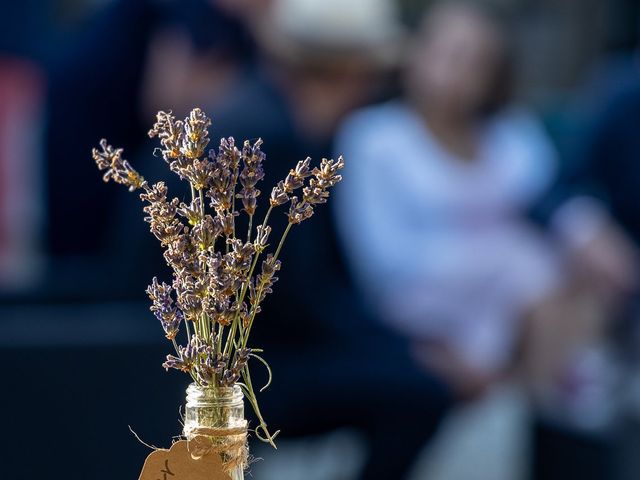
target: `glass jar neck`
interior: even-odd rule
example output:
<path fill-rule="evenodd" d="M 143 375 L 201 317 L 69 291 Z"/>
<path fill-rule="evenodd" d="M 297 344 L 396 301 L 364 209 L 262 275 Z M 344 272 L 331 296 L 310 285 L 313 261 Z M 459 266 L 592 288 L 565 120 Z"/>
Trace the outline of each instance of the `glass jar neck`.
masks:
<path fill-rule="evenodd" d="M 200 386 L 192 382 L 188 387 L 186 391 L 186 397 L 187 407 L 203 407 L 238 406 L 243 404 L 243 393 L 241 387 L 237 385 L 230 387 Z"/>

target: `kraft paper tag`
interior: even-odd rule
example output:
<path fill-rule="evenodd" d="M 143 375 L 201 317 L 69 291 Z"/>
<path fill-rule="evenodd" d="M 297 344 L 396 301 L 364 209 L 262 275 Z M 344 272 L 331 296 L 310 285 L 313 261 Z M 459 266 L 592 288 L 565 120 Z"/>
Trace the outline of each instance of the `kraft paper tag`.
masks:
<path fill-rule="evenodd" d="M 216 453 L 211 453 L 197 460 L 193 459 L 188 449 L 186 440 L 182 440 L 173 444 L 169 450 L 159 449 L 151 453 L 145 461 L 139 480 L 231 480 L 229 474 L 224 471 L 220 455 Z"/>

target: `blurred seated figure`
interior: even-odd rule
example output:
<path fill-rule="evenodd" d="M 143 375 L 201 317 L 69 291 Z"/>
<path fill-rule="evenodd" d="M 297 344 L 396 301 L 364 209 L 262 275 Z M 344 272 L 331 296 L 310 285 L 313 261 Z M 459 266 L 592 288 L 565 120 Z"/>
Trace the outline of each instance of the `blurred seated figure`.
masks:
<path fill-rule="evenodd" d="M 563 419 L 565 425 L 594 423 L 593 400 L 593 362 L 593 345 L 602 344 L 608 326 L 637 286 L 637 252 L 617 220 L 633 235 L 637 179 L 631 153 L 638 138 L 633 133 L 633 93 L 612 109 L 595 140 L 590 162 L 576 178 L 565 179 L 554 189 L 559 167 L 555 151 L 543 130 L 530 113 L 509 103 L 510 51 L 506 34 L 493 14 L 470 1 L 440 3 L 425 18 L 410 53 L 405 74 L 406 97 L 354 113 L 342 126 L 336 147 L 349 161 L 333 207 L 352 270 L 373 314 L 412 340 L 414 355 L 427 371 L 444 378 L 461 399 L 477 397 L 506 373 L 517 372 L 537 412 Z M 611 464 L 610 447 L 584 429 L 535 430 L 534 478 L 609 478 Z M 548 231 L 543 231 L 530 220 L 530 213 L 541 203 L 554 203 L 547 213 Z M 602 200 L 610 202 L 612 216 L 603 207 Z"/>
<path fill-rule="evenodd" d="M 406 98 L 360 111 L 347 120 L 340 133 L 337 148 L 349 161 L 335 206 L 341 234 L 353 270 L 375 314 L 413 340 L 415 354 L 428 369 L 442 375 L 463 397 L 478 394 L 509 367 L 524 316 L 558 287 L 560 279 L 554 251 L 528 221 L 525 214 L 553 180 L 556 167 L 556 154 L 539 123 L 525 110 L 509 104 L 510 54 L 506 33 L 490 13 L 468 2 L 443 3 L 426 16 L 412 46 L 405 75 Z"/>

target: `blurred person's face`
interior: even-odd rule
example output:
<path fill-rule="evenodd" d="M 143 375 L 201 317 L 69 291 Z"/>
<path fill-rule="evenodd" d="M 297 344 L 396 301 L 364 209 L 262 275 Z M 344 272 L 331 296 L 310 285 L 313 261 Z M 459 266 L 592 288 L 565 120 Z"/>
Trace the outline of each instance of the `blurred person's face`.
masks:
<path fill-rule="evenodd" d="M 432 109 L 452 115 L 474 115 L 486 101 L 494 82 L 501 54 L 502 40 L 497 28 L 470 7 L 458 6 L 443 7 L 426 18 L 415 41 L 409 58 L 407 86 L 411 97 L 420 104 L 421 108 Z"/>

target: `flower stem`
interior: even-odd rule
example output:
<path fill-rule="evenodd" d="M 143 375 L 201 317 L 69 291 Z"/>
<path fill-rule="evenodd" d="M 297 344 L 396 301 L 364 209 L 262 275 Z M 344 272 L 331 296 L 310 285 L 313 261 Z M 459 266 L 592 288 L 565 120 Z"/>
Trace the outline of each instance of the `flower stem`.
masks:
<path fill-rule="evenodd" d="M 263 437 L 258 432 L 256 427 L 256 435 L 260 440 L 270 444 L 277 449 L 274 440 L 277 435 L 278 435 L 279 431 L 272 435 L 269 432 L 267 425 L 262 416 L 252 384 L 249 370 L 246 366 L 242 371 L 242 375 L 245 382 L 245 393 L 254 410 L 259 422 L 259 427 L 267 437 Z"/>
<path fill-rule="evenodd" d="M 224 330 L 224 325 L 220 324 L 217 325 L 219 325 L 217 335 L 217 343 L 216 350 L 217 354 L 222 352 L 222 347 L 223 339 L 222 341 Z"/>
<path fill-rule="evenodd" d="M 293 224 L 292 223 L 288 223 L 286 228 L 282 236 L 278 246 L 274 255 L 273 260 L 275 262 L 279 255 L 283 246 L 287 236 Z"/>
<path fill-rule="evenodd" d="M 244 300 L 248 286 L 260 256 L 260 252 L 256 252 L 251 266 L 246 279 L 242 287 L 239 297 L 237 297 L 237 302 L 240 306 Z M 262 228 L 266 227 L 268 220 L 273 209 L 273 206 L 270 206 L 266 213 L 262 224 Z M 228 336 L 224 351 L 230 355 L 231 351 L 231 347 L 230 342 L 231 336 Z M 233 319 L 232 330 L 235 335 L 235 327 L 239 319 L 239 311 Z M 244 329 L 241 325 L 241 339 L 243 346 L 246 346 L 246 335 L 244 335 Z M 280 249 L 282 246 L 283 240 L 282 238 L 279 247 Z M 287 227 L 287 232 L 288 230 L 290 227 Z"/>
<path fill-rule="evenodd" d="M 187 335 L 187 343 L 189 343 L 191 338 L 191 334 L 189 326 L 189 320 L 187 320 L 186 317 L 184 321 Z"/>
<path fill-rule="evenodd" d="M 258 288 L 258 291 L 256 292 L 256 304 L 251 305 L 251 309 L 247 327 L 243 334 L 241 340 L 243 349 L 247 345 L 248 339 L 253 323 L 255 317 L 257 313 L 259 304 L 258 305 L 257 300 L 261 298 L 264 287 L 262 283 Z M 284 244 L 288 234 L 293 224 L 289 222 L 281 238 L 275 253 L 272 261 L 275 262 L 279 255 Z"/>
<path fill-rule="evenodd" d="M 265 228 L 269 219 L 271 213 L 273 209 L 273 206 L 270 206 L 265 215 L 265 217 L 262 224 L 262 228 Z"/>

